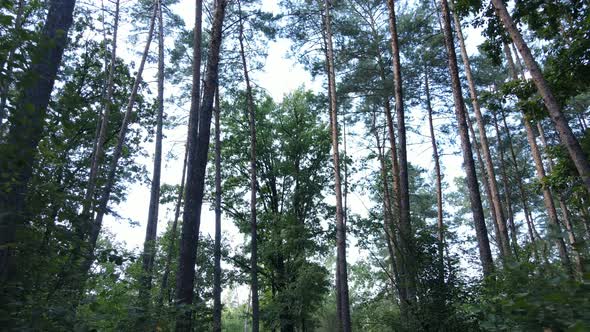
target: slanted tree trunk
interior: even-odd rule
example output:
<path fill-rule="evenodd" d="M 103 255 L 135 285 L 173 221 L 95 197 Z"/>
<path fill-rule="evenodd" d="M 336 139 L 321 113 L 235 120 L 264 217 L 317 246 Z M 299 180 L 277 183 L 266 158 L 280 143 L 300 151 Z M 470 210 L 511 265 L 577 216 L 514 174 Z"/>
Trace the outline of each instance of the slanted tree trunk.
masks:
<path fill-rule="evenodd" d="M 548 224 L 549 235 L 555 242 L 563 265 L 567 272 L 572 274 L 571 265 L 565 244 L 560 234 L 561 233 L 556 210 L 554 203 L 552 194 L 548 186 L 544 183 L 545 173 L 541 155 L 538 147 L 532 125 L 524 116 L 523 121 L 526 131 L 528 141 L 531 148 L 532 155 L 534 160 L 538 178 L 541 184 L 545 206 L 547 210 L 549 225 Z"/>
<path fill-rule="evenodd" d="M 530 216 L 530 212 L 528 208 L 528 199 L 522 180 L 523 173 L 519 169 L 511 134 L 506 120 L 506 116 L 503 108 L 500 106 L 500 111 L 510 150 L 512 160 L 517 177 L 519 191 L 529 234 L 530 240 L 534 247 L 535 244 L 535 234 L 537 234 L 533 220 Z M 518 71 L 515 65 L 509 45 L 505 43 L 504 46 L 504 51 L 510 71 L 513 80 L 518 80 Z M 534 251 L 537 256 L 537 251 L 535 247 Z"/>
<path fill-rule="evenodd" d="M 157 81 L 158 79 L 157 94 L 156 135 L 153 171 L 147 223 L 142 260 L 142 270 L 141 282 L 139 292 L 139 299 L 145 310 L 145 317 L 141 319 L 140 326 L 147 329 L 152 329 L 149 317 L 149 312 L 151 305 L 151 296 L 152 278 L 154 259 L 156 252 L 156 241 L 160 194 L 161 161 L 162 157 L 162 134 L 164 103 L 164 36 L 162 8 L 162 0 L 159 0 L 157 5 L 158 9 L 158 66 Z"/>
<path fill-rule="evenodd" d="M 104 145 L 106 140 L 114 89 L 114 74 L 116 65 L 117 53 L 117 45 L 119 14 L 119 10 L 120 0 L 115 1 L 115 10 L 110 60 L 108 76 L 106 87 L 106 96 L 103 102 L 103 112 L 99 127 L 99 134 L 96 143 L 91 163 L 88 181 L 83 203 L 83 206 L 81 215 L 83 219 L 83 224 L 80 230 L 81 239 L 86 234 L 91 226 L 93 217 L 92 212 L 93 202 L 96 190 L 96 182 L 98 178 L 100 165 L 104 154 Z M 87 227 L 86 222 L 90 227 Z"/>
<path fill-rule="evenodd" d="M 509 13 L 503 0 L 492 0 L 492 3 L 495 8 L 497 14 L 513 41 L 522 57 L 535 85 L 543 100 L 562 143 L 567 149 L 577 169 L 585 184 L 587 191 L 590 191 L 590 162 L 570 127 L 566 118 L 534 58 L 529 48 Z"/>
<path fill-rule="evenodd" d="M 434 168 L 436 179 L 437 216 L 438 236 L 438 253 L 440 262 L 439 271 L 441 281 L 444 282 L 444 245 L 445 241 L 444 234 L 443 207 L 442 184 L 442 177 L 437 143 L 435 133 L 433 122 L 433 111 L 431 101 L 429 78 L 429 71 L 427 66 L 425 66 L 425 84 L 426 106 L 428 112 L 428 116 L 430 135 L 433 152 Z"/>
<path fill-rule="evenodd" d="M 202 204 L 204 193 L 205 177 L 210 139 L 210 133 L 214 95 L 218 85 L 218 73 L 223 24 L 227 0 L 217 0 L 211 31 L 207 66 L 204 84 L 202 101 L 199 114 L 198 127 L 198 136 L 188 141 L 194 146 L 189 149 L 189 156 L 187 170 L 186 199 L 181 242 L 179 264 L 179 274 L 177 280 L 177 302 L 179 306 L 191 306 L 193 298 L 193 293 L 197 244 L 200 225 Z M 176 323 L 176 331 L 185 331 L 190 330 L 190 308 L 188 313 L 181 311 Z"/>
<path fill-rule="evenodd" d="M 336 83 L 334 63 L 334 58 L 332 42 L 331 20 L 330 7 L 331 5 L 329 0 L 324 0 L 324 16 L 325 42 L 326 46 L 325 53 L 328 72 L 328 82 L 330 105 L 330 119 L 332 142 L 332 149 L 334 168 L 334 174 L 336 206 L 336 231 L 337 253 L 337 266 L 338 284 L 337 294 L 339 294 L 340 320 L 343 332 L 351 332 L 351 325 L 346 258 L 346 226 L 344 222 L 342 199 L 340 168 L 340 159 L 338 145 L 338 129 L 337 112 Z"/>
<path fill-rule="evenodd" d="M 576 246 L 578 245 L 571 221 L 569 211 L 565 202 L 562 195 L 558 192 L 558 200 L 562 216 L 562 220 L 568 234 L 568 239 L 570 243 L 572 255 L 573 255 L 575 266 L 575 271 L 578 277 L 582 276 L 584 272 L 583 260 L 579 251 Z M 541 123 L 537 121 L 537 126 L 542 145 L 545 151 L 547 151 L 547 142 L 543 127 Z M 553 162 L 547 155 L 546 157 L 548 164 L 549 172 L 553 172 Z"/>
<path fill-rule="evenodd" d="M 177 237 L 177 229 L 184 192 L 186 170 L 187 166 L 188 148 L 188 143 L 185 147 L 185 152 L 183 162 L 183 166 L 182 175 L 175 208 L 175 213 L 170 232 L 170 241 L 168 244 L 167 253 L 162 281 L 157 301 L 158 310 L 162 310 L 165 295 L 170 302 L 171 294 L 164 292 L 168 292 L 169 277 L 171 269 L 171 266 L 174 248 Z"/>
<path fill-rule="evenodd" d="M 389 11 L 389 28 L 391 35 L 391 46 L 393 58 L 394 94 L 398 129 L 399 151 L 399 203 L 400 201 L 399 210 L 400 247 L 402 256 L 402 263 L 405 267 L 402 272 L 402 287 L 406 288 L 407 301 L 411 306 L 416 300 L 416 270 L 414 262 L 415 253 L 414 242 L 411 224 L 410 213 L 409 187 L 407 154 L 406 139 L 405 114 L 403 99 L 402 81 L 396 18 L 394 0 L 388 0 L 387 3 Z"/>
<path fill-rule="evenodd" d="M 220 113 L 219 90 L 218 88 L 215 97 L 215 105 L 214 109 L 215 113 L 215 226 L 214 249 L 214 270 L 213 293 L 214 304 L 213 307 L 213 332 L 221 332 L 222 328 L 222 317 L 221 294 L 222 290 L 221 285 L 221 216 L 221 162 Z"/>
<path fill-rule="evenodd" d="M 518 246 L 516 229 L 514 221 L 514 214 L 512 206 L 511 195 L 510 196 L 511 188 L 509 184 L 510 183 L 508 176 L 506 172 L 507 164 L 505 159 L 504 152 L 501 142 L 502 138 L 498 123 L 498 119 L 497 115 L 495 111 L 493 111 L 494 129 L 495 127 L 497 142 L 497 148 L 499 153 L 500 159 L 501 174 L 502 182 L 504 187 L 505 203 L 506 208 L 507 206 L 508 218 L 508 226 L 510 230 L 510 234 L 512 247 L 515 257 L 518 257 Z"/>
<path fill-rule="evenodd" d="M 0 189 L 0 224 L 0 284 L 12 286 L 12 282 L 18 280 L 19 275 L 17 271 L 19 238 L 17 238 L 17 230 L 25 227 L 25 204 L 28 184 L 32 176 L 34 160 L 36 156 L 37 147 L 43 135 L 44 125 L 46 113 L 51 94 L 67 41 L 67 35 L 72 23 L 75 0 L 50 0 L 45 23 L 40 33 L 39 44 L 35 47 L 31 65 L 25 74 L 27 79 L 30 83 L 23 87 L 17 100 L 15 109 L 9 117 L 10 128 L 5 141 L 0 147 Z M 3 286 L 2 294 L 9 291 L 9 287 Z"/>
<path fill-rule="evenodd" d="M 157 7 L 154 3 L 154 8 L 150 22 L 150 26 L 145 47 L 129 98 L 125 113 L 123 118 L 118 136 L 117 144 L 114 150 L 107 174 L 107 180 L 102 194 L 99 201 L 96 218 L 91 226 L 88 243 L 86 244 L 87 248 L 82 265 L 82 281 L 80 285 L 82 288 L 90 268 L 94 259 L 94 251 L 101 228 L 103 220 L 107 207 L 111 192 L 115 182 L 115 177 L 119 159 L 121 155 L 129 122 L 136 98 L 139 85 L 142 80 L 143 71 L 151 43 L 153 35 L 157 11 Z"/>
<path fill-rule="evenodd" d="M 256 184 L 257 179 L 256 168 L 256 128 L 255 107 L 253 98 L 253 94 L 250 82 L 243 40 L 244 39 L 243 26 L 243 20 L 241 10 L 241 2 L 238 0 L 239 22 L 239 36 L 240 54 L 243 70 L 244 78 L 246 85 L 247 106 L 250 132 L 250 215 L 251 237 L 251 264 L 250 268 L 251 276 L 252 308 L 252 332 L 259 332 L 259 307 L 258 284 L 258 267 L 257 263 L 258 259 L 257 250 L 257 235 Z"/>
<path fill-rule="evenodd" d="M 510 244 L 507 227 L 495 173 L 486 132 L 484 120 L 481 111 L 469 60 L 461 28 L 461 24 L 458 16 L 454 11 L 453 15 L 456 31 L 459 43 L 466 76 L 468 83 L 472 106 L 474 111 L 480 139 L 481 149 L 483 155 L 486 173 L 489 184 L 492 204 L 496 217 L 495 221 L 499 230 L 498 239 L 501 256 L 503 260 L 511 256 Z"/>
<path fill-rule="evenodd" d="M 487 276 L 491 274 L 494 269 L 493 260 L 490 248 L 487 229 L 485 222 L 479 187 L 472 154 L 466 119 L 466 113 L 459 76 L 453 37 L 451 26 L 449 9 L 447 0 L 441 0 L 441 11 L 443 24 L 444 38 L 447 50 L 448 61 L 455 105 L 455 110 L 463 155 L 465 169 L 469 194 L 478 244 L 479 251 L 484 275 Z"/>
<path fill-rule="evenodd" d="M 486 196 L 485 196 L 488 202 L 492 223 L 496 237 L 492 237 L 494 242 L 496 242 L 497 246 L 500 247 L 499 238 L 499 233 L 500 233 L 497 222 L 494 222 L 497 218 L 495 211 L 493 207 L 491 191 L 488 179 L 485 172 L 485 168 L 479 145 L 473 126 L 473 123 L 468 115 L 466 118 L 472 140 L 472 145 L 476 153 L 478 167 L 482 178 L 483 178 L 481 182 L 483 183 Z"/>

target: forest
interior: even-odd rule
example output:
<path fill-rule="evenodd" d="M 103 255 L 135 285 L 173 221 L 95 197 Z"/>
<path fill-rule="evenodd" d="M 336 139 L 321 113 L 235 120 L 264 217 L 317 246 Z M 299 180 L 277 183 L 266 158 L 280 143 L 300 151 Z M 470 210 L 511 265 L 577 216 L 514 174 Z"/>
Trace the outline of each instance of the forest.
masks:
<path fill-rule="evenodd" d="M 575 0 L 1 0 L 0 5 L 0 331 L 264 331 L 297 332 L 368 331 L 590 331 L 590 2 Z"/>

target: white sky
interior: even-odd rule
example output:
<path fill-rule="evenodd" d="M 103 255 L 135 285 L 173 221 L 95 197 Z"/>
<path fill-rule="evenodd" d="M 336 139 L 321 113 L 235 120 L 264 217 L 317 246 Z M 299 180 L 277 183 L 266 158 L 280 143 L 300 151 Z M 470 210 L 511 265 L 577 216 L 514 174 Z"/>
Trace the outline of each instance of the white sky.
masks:
<path fill-rule="evenodd" d="M 268 44 L 268 56 L 265 63 L 265 70 L 252 75 L 256 84 L 265 89 L 277 101 L 281 101 L 284 95 L 303 85 L 316 91 L 322 88 L 321 81 L 314 81 L 302 66 L 287 57 L 291 42 L 285 39 L 279 39 Z M 124 219 L 116 220 L 110 216 L 105 217 L 105 227 L 115 235 L 117 241 L 125 242 L 128 248 L 142 248 L 145 234 L 150 191 L 146 184 L 136 184 L 130 187 L 127 201 L 114 208 Z M 185 127 L 165 132 L 164 156 L 172 149 L 178 158 L 164 162 L 161 183 L 176 184 L 181 181 L 182 163 L 186 133 Z M 431 173 L 433 167 L 430 141 L 411 133 L 408 139 L 410 143 L 426 142 L 421 145 L 412 145 L 408 147 L 410 163 L 421 166 Z M 452 187 L 454 176 L 464 175 L 461 167 L 462 159 L 460 155 L 446 155 L 442 157 L 446 181 Z M 187 26 L 193 26 L 194 0 L 181 0 L 179 4 L 172 6 L 173 10 L 183 17 Z M 120 37 L 120 55 L 138 62 L 136 54 L 137 46 L 126 42 L 129 32 L 123 25 Z M 362 197 L 352 192 L 349 197 L 351 212 L 366 215 L 366 208 L 372 205 L 368 197 Z M 232 244 L 239 245 L 243 243 L 243 236 L 238 233 L 232 221 L 223 217 L 224 236 L 230 240 Z M 202 217 L 201 229 L 203 233 L 213 235 L 214 227 L 214 216 L 209 206 L 205 204 Z M 465 29 L 469 53 L 476 53 L 476 47 L 483 39 L 477 31 L 472 29 Z M 171 206 L 161 206 L 157 233 L 161 234 L 169 221 L 173 219 L 173 211 L 170 211 Z M 418 126 L 424 135 L 429 135 L 424 113 L 412 112 L 411 125 Z M 150 153 L 150 157 L 142 160 L 151 174 L 152 167 L 153 143 L 147 143 L 144 148 Z M 275 0 L 263 0 L 263 10 L 277 12 L 279 8 Z M 354 238 L 349 243 L 349 259 L 354 263 L 360 252 L 354 248 Z M 154 67 L 147 69 L 143 78 L 147 81 L 153 81 Z M 244 302 L 247 294 L 240 292 L 238 302 Z M 349 150 L 354 151 L 356 142 L 349 142 Z M 131 226 L 126 219 L 132 219 L 139 226 Z M 444 152 L 451 152 L 448 148 Z M 362 154 L 355 154 L 356 158 Z M 156 49 L 153 43 L 152 50 Z"/>

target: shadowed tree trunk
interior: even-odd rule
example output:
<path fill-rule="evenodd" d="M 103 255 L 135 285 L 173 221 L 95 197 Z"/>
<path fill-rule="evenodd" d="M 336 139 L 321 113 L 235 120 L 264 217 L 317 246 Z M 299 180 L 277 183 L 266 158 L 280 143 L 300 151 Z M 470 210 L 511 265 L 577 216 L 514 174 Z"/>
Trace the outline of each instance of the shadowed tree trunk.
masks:
<path fill-rule="evenodd" d="M 179 306 L 184 307 L 177 318 L 176 331 L 186 331 L 191 329 L 190 308 L 193 298 L 193 293 L 197 244 L 201 218 L 201 213 L 204 191 L 205 177 L 210 139 L 210 131 L 214 96 L 218 85 L 219 56 L 222 38 L 222 30 L 227 0 L 217 0 L 211 31 L 207 67 L 204 83 L 202 102 L 198 116 L 198 136 L 189 138 L 189 144 L 193 145 L 189 150 L 189 154 L 187 170 L 186 199 L 181 242 L 179 264 L 179 272 L 177 280 L 177 302 Z M 200 4 L 200 0 L 196 2 Z"/>
<path fill-rule="evenodd" d="M 481 111 L 469 60 L 461 28 L 461 24 L 457 14 L 453 13 L 455 28 L 461 51 L 461 55 L 464 65 L 464 69 L 468 84 L 472 106 L 474 111 L 480 139 L 481 149 L 490 190 L 492 206 L 495 212 L 495 220 L 500 234 L 497 234 L 501 256 L 503 260 L 511 256 L 510 244 L 507 227 L 495 173 L 486 132 L 484 120 Z"/>
<path fill-rule="evenodd" d="M 463 166 L 466 172 L 467 183 L 473 216 L 480 257 L 484 275 L 490 275 L 494 269 L 493 260 L 490 248 L 487 229 L 485 223 L 483 210 L 477 177 L 469 137 L 466 119 L 466 113 L 459 76 L 451 24 L 448 4 L 447 0 L 441 0 L 441 12 L 443 24 L 444 38 L 447 50 L 448 61 L 454 99 L 455 106 L 455 110 L 463 155 L 464 162 Z"/>
<path fill-rule="evenodd" d="M 10 127 L 5 141 L 0 147 L 0 187 L 4 189 L 0 191 L 0 284 L 10 284 L 18 278 L 17 268 L 18 258 L 17 248 L 21 240 L 17 236 L 17 231 L 25 227 L 25 201 L 27 194 L 27 187 L 32 175 L 33 165 L 39 142 L 42 138 L 46 113 L 51 94 L 67 41 L 67 35 L 72 23 L 75 0 L 49 0 L 49 8 L 44 25 L 40 33 L 39 44 L 35 46 L 32 63 L 24 74 L 30 83 L 23 87 L 17 98 L 15 110 L 11 114 L 9 118 Z M 2 295 L 13 287 L 2 287 Z"/>
<path fill-rule="evenodd" d="M 582 148 L 571 129 L 559 105 L 526 43 L 523 38 L 515 23 L 512 19 L 503 0 L 492 0 L 492 3 L 495 8 L 496 12 L 520 53 L 536 87 L 543 100 L 562 143 L 567 148 L 568 152 L 585 184 L 587 191 L 590 191 L 590 163 Z"/>
<path fill-rule="evenodd" d="M 257 235 L 256 186 L 256 130 L 255 107 L 253 98 L 253 94 L 250 82 L 243 40 L 244 39 L 243 28 L 243 20 L 241 10 L 241 2 L 238 0 L 239 22 L 239 36 L 240 54 L 246 88 L 247 106 L 250 134 L 250 215 L 251 237 L 251 264 L 250 268 L 251 278 L 252 306 L 252 332 L 259 332 L 259 307 L 258 284 L 258 274 Z"/>
<path fill-rule="evenodd" d="M 411 305 L 416 301 L 416 269 L 414 265 L 415 250 L 410 215 L 408 168 L 406 140 L 405 113 L 403 101 L 403 96 L 402 81 L 396 18 L 394 0 L 387 0 L 389 12 L 388 18 L 391 37 L 392 60 L 394 83 L 394 93 L 399 145 L 398 144 L 399 152 L 398 156 L 399 160 L 399 216 L 400 246 L 402 258 L 402 264 L 404 268 L 400 270 L 402 286 L 406 289 L 406 298 L 404 301 Z"/>
<path fill-rule="evenodd" d="M 337 293 L 338 295 L 341 327 L 344 332 L 350 332 L 351 328 L 350 307 L 349 303 L 348 284 L 346 254 L 346 226 L 344 222 L 342 199 L 340 168 L 340 160 L 338 145 L 338 127 L 337 114 L 336 83 L 332 42 L 330 4 L 330 0 L 324 0 L 324 27 L 325 43 L 326 47 L 325 52 L 328 75 L 328 83 L 330 106 L 330 121 L 332 141 L 332 149 L 334 168 L 335 196 L 336 196 L 336 231 L 337 253 L 337 274 L 338 278 Z"/>
<path fill-rule="evenodd" d="M 215 95 L 215 104 L 214 108 L 215 114 L 215 227 L 214 250 L 214 270 L 213 293 L 214 304 L 213 307 L 213 332 L 221 332 L 222 328 L 222 313 L 221 294 L 222 290 L 221 285 L 221 216 L 221 163 L 220 114 L 219 88 Z"/>

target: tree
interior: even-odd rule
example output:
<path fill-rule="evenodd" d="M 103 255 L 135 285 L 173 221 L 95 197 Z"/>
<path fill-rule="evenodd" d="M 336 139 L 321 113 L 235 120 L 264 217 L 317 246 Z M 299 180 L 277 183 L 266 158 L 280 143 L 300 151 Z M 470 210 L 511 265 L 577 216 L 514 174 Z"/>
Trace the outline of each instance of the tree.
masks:
<path fill-rule="evenodd" d="M 494 269 L 492 256 L 486 227 L 483 212 L 480 193 L 473 159 L 466 120 L 466 114 L 459 77 L 453 36 L 451 29 L 450 13 L 447 0 L 441 0 L 441 9 L 444 37 L 447 51 L 449 70 L 451 77 L 455 107 L 455 111 L 461 143 L 464 162 L 464 167 L 466 172 L 472 211 L 482 266 L 484 275 L 490 275 Z"/>

